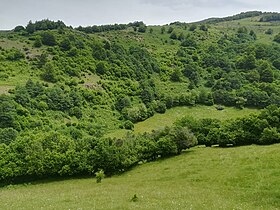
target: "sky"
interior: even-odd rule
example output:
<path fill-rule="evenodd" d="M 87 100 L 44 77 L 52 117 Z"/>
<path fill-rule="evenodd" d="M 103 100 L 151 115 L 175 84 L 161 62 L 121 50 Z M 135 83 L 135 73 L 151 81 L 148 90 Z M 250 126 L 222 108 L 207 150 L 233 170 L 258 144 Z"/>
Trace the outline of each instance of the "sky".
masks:
<path fill-rule="evenodd" d="M 242 12 L 258 10 L 256 11 L 280 12 L 280 0 L 271 0 L 267 1 L 261 0 L 100 0 L 14 0 L 0 0 L 0 30 L 12 29 L 18 25 L 26 26 L 29 21 L 33 21 L 45 19 L 56 20 L 62 20 L 66 25 L 70 25 L 74 27 L 83 26 L 120 23 L 127 23 L 137 21 L 143 21 L 148 25 L 162 25 L 177 21 L 186 22 L 190 22 L 202 20 L 211 17 L 223 17 L 233 15 Z"/>

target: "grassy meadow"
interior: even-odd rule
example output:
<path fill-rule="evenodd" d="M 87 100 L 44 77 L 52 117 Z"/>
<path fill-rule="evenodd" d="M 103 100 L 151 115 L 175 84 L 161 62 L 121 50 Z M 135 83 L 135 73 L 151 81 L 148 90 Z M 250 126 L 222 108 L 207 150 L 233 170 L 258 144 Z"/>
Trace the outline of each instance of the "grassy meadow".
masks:
<path fill-rule="evenodd" d="M 123 174 L 103 179 L 101 183 L 97 184 L 94 178 L 85 178 L 60 181 L 51 181 L 9 186 L 0 189 L 0 209 L 241 209 L 279 209 L 280 203 L 280 182 L 279 178 L 280 172 L 279 164 L 280 152 L 279 154 L 280 144 L 268 146 L 248 146 L 232 148 L 207 148 L 195 147 L 178 156 L 168 159 L 143 164 Z M 131 199 L 136 195 L 137 199 Z"/>
<path fill-rule="evenodd" d="M 167 126 L 171 126 L 177 120 L 185 116 L 189 116 L 197 119 L 208 118 L 212 118 L 222 120 L 234 119 L 240 117 L 258 112 L 258 109 L 251 109 L 247 108 L 241 109 L 237 109 L 233 107 L 227 107 L 223 110 L 218 110 L 213 106 L 195 106 L 193 107 L 178 107 L 172 108 L 168 110 L 163 114 L 156 114 L 152 117 L 142 122 L 136 123 L 134 129 L 133 133 L 139 133 L 150 132 L 154 130 L 162 129 Z M 117 137 L 119 138 L 124 136 L 128 131 L 124 129 L 120 129 L 112 132 L 105 136 L 112 137 Z"/>

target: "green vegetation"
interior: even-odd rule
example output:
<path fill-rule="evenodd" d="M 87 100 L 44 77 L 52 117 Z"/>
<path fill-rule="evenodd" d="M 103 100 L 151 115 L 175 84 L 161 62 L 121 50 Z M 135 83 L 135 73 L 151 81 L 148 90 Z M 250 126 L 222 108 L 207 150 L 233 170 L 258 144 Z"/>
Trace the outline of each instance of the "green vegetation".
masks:
<path fill-rule="evenodd" d="M 0 32 L 0 94 L 0 133 L 0 181 L 5 184 L 54 176 L 92 175 L 104 171 L 104 175 L 110 175 L 126 171 L 140 162 L 151 161 L 180 154 L 184 150 L 197 144 L 226 146 L 279 143 L 280 135 L 279 119 L 280 91 L 280 49 L 279 40 L 280 26 L 277 13 L 247 12 L 232 17 L 190 24 L 177 22 L 162 26 L 147 26 L 142 22 L 99 26 L 79 27 L 74 29 L 60 21 L 41 20 L 34 23 L 30 21 L 26 26 L 16 26 L 13 31 Z M 109 134 L 119 129 L 136 130 L 121 138 L 107 138 L 121 136 Z M 182 118 L 180 111 L 175 110 L 198 110 L 173 124 L 177 118 Z M 247 115 L 243 113 L 253 109 L 265 109 L 256 115 Z M 214 105 L 217 108 L 210 113 L 206 109 L 212 110 Z"/>
<path fill-rule="evenodd" d="M 273 209 L 279 208 L 279 196 L 280 190 L 279 172 L 280 144 L 269 146 L 249 146 L 230 148 L 192 148 L 182 155 L 159 161 L 143 164 L 119 176 L 105 178 L 101 183 L 97 184 L 95 178 L 87 178 L 73 179 L 61 181 L 57 180 L 50 180 L 20 185 L 11 185 L 0 189 L 0 209 L 31 209 L 35 208 L 52 209 L 170 209 Z"/>
<path fill-rule="evenodd" d="M 172 108 L 168 110 L 163 114 L 156 114 L 152 117 L 142 122 L 139 122 L 135 124 L 133 129 L 132 129 L 134 133 L 141 133 L 150 132 L 154 130 L 158 130 L 163 129 L 167 126 L 171 126 L 178 120 L 184 117 L 189 117 L 197 119 L 202 119 L 206 118 L 217 119 L 223 121 L 243 117 L 247 115 L 253 114 L 258 112 L 260 110 L 246 108 L 242 109 L 238 109 L 230 107 L 226 107 L 224 110 L 220 111 L 214 106 L 196 106 L 194 107 L 178 107 Z M 119 129 L 106 135 L 108 137 L 112 137 L 121 138 L 125 136 L 130 131 L 123 129 Z"/>

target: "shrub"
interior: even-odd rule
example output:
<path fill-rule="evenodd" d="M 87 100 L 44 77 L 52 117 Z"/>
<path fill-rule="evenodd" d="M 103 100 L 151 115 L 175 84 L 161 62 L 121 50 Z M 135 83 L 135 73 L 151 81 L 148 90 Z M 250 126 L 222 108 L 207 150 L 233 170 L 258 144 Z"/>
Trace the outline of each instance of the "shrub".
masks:
<path fill-rule="evenodd" d="M 279 143 L 280 141 L 280 133 L 278 132 L 276 127 L 271 127 L 273 128 L 266 128 L 264 129 L 258 142 L 260 144 L 264 144 L 266 145 L 275 143 Z"/>
<path fill-rule="evenodd" d="M 188 127 L 176 127 L 171 130 L 169 135 L 170 135 L 171 138 L 175 143 L 177 147 L 177 153 L 180 154 L 182 150 L 187 149 L 198 144 L 197 139 L 193 133 L 192 133 Z"/>
<path fill-rule="evenodd" d="M 80 107 L 76 107 L 76 106 L 72 108 L 69 110 L 69 115 L 71 116 L 75 116 L 79 119 L 82 118 L 83 114 L 81 108 Z"/>
<path fill-rule="evenodd" d="M 280 33 L 275 36 L 273 41 L 278 42 L 276 43 L 280 43 Z"/>
<path fill-rule="evenodd" d="M 158 154 L 162 157 L 167 157 L 172 155 L 177 154 L 177 147 L 175 143 L 170 137 L 166 136 L 161 138 L 157 141 Z"/>
<path fill-rule="evenodd" d="M 265 33 L 265 34 L 272 35 L 273 33 L 273 29 L 270 28 L 266 30 Z"/>
<path fill-rule="evenodd" d="M 166 112 L 166 104 L 165 103 L 161 101 L 157 101 L 156 108 L 155 106 L 155 111 L 159 113 L 163 113 L 162 114 Z"/>
<path fill-rule="evenodd" d="M 56 43 L 56 39 L 53 33 L 49 31 L 46 31 L 41 34 L 42 39 L 42 43 L 45 45 L 50 46 L 54 46 L 58 43 Z"/>
<path fill-rule="evenodd" d="M 43 43 L 42 42 L 41 37 L 36 37 L 34 42 L 33 46 L 37 48 L 41 47 Z"/>
<path fill-rule="evenodd" d="M 134 129 L 134 124 L 129 120 L 128 120 L 124 122 L 123 126 L 125 129 L 132 130 Z"/>
<path fill-rule="evenodd" d="M 8 51 L 7 58 L 6 56 L 7 60 L 13 61 L 17 61 L 25 57 L 24 52 L 23 54 L 20 50 L 16 49 L 10 49 L 12 50 Z"/>
<path fill-rule="evenodd" d="M 19 25 L 20 26 L 16 26 L 13 31 L 16 32 L 20 32 L 25 30 L 25 28 L 23 26 Z"/>
<path fill-rule="evenodd" d="M 16 139 L 17 135 L 17 131 L 12 128 L 3 128 L 5 129 L 0 129 L 0 144 L 3 143 L 8 144 L 6 145 L 10 144 L 10 142 Z"/>

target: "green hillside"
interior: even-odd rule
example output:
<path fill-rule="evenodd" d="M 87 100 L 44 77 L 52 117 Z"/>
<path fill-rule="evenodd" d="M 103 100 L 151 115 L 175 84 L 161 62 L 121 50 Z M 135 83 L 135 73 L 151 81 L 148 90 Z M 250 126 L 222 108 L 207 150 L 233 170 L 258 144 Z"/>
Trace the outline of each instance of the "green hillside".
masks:
<path fill-rule="evenodd" d="M 0 189 L 0 209 L 7 209 L 88 209 L 253 209 L 279 209 L 279 191 L 280 187 L 279 176 L 279 154 L 280 144 L 269 146 L 248 146 L 224 149 L 220 148 L 192 148 L 181 155 L 168 159 L 144 164 L 119 176 L 106 178 L 97 184 L 94 178 L 85 178 L 65 180 L 50 180 L 29 184 L 5 187 Z"/>
<path fill-rule="evenodd" d="M 57 176 L 91 175 L 103 170 L 109 175 L 123 172 L 143 161 L 152 161 L 180 154 L 183 150 L 198 145 L 237 146 L 255 144 L 271 144 L 280 142 L 280 93 L 280 25 L 278 13 L 248 12 L 229 17 L 209 19 L 195 23 L 174 22 L 163 26 L 147 26 L 144 22 L 72 28 L 61 21 L 43 20 L 29 23 L 25 26 L 17 26 L 11 31 L 0 31 L 0 181 L 6 184 Z"/>

